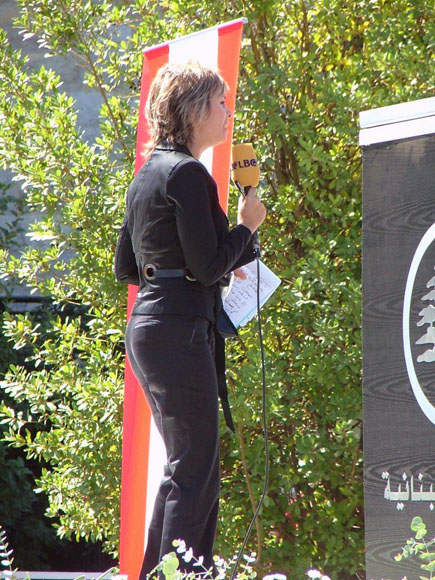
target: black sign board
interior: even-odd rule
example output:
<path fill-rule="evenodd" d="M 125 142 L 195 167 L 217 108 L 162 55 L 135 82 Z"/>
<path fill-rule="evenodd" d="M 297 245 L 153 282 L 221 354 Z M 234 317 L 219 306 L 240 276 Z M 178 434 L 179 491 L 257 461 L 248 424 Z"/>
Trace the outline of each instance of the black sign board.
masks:
<path fill-rule="evenodd" d="M 363 374 L 365 513 L 367 580 L 416 580 L 435 576 L 435 545 L 428 546 L 435 535 L 435 131 L 387 141 L 389 128 L 385 127 L 385 138 L 382 143 L 363 144 Z M 405 545 L 415 548 L 415 552 L 395 559 Z M 419 539 L 407 545 L 417 535 Z M 430 571 L 431 560 L 434 570 Z"/>

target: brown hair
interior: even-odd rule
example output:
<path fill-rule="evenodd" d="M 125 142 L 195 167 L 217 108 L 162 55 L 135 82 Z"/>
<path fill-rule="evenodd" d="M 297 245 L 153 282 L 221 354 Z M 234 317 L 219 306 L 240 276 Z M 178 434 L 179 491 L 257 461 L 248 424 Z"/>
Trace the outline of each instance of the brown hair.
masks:
<path fill-rule="evenodd" d="M 226 83 L 215 70 L 205 67 L 194 61 L 190 61 L 186 64 L 169 64 L 162 67 L 158 72 L 151 85 L 145 112 L 149 127 L 150 139 L 145 148 L 145 154 L 153 149 L 160 141 L 165 140 L 173 144 L 187 144 L 192 136 L 195 123 L 204 119 L 209 111 L 211 97 L 226 89 Z"/>

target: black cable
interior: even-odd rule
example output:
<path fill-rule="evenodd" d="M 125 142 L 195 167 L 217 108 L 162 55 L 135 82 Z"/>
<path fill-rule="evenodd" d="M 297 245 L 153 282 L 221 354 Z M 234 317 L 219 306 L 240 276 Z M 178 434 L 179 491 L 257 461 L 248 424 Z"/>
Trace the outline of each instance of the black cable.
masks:
<path fill-rule="evenodd" d="M 268 487 L 269 479 L 269 445 L 266 410 L 266 385 L 265 358 L 262 331 L 262 327 L 260 307 L 260 262 L 258 252 L 257 253 L 256 261 L 257 267 L 257 314 L 262 371 L 262 413 L 263 433 L 265 444 L 265 477 L 262 494 L 253 517 L 248 528 L 241 548 L 238 554 L 231 576 L 231 580 L 234 580 L 247 543 L 254 524 L 264 502 Z"/>

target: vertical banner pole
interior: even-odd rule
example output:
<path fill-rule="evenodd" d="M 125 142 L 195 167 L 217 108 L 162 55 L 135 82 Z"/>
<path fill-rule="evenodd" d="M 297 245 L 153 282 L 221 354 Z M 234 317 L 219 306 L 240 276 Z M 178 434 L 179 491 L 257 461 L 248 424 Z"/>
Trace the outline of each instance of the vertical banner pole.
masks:
<path fill-rule="evenodd" d="M 143 558 L 147 524 L 151 516 L 152 507 L 165 460 L 161 442 L 151 420 L 151 415 L 143 392 L 136 380 L 126 357 L 125 374 L 122 461 L 120 555 L 120 573 L 132 580 L 138 580 Z M 228 84 L 227 105 L 233 112 L 235 108 L 241 39 L 244 19 L 239 19 L 150 48 L 144 52 L 137 136 L 135 174 L 145 161 L 142 152 L 148 139 L 148 129 L 144 112 L 151 82 L 159 69 L 167 63 L 184 62 L 197 59 L 201 64 L 217 69 Z M 221 206 L 227 210 L 233 121 L 231 117 L 227 141 L 205 153 L 201 160 L 212 174 L 217 183 Z M 128 293 L 127 321 L 130 315 L 137 293 L 137 287 L 130 285 Z"/>

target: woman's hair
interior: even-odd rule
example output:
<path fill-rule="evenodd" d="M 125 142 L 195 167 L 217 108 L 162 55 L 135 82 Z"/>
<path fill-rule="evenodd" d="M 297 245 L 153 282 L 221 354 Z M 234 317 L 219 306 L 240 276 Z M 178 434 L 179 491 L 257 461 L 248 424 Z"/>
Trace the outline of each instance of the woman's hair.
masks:
<path fill-rule="evenodd" d="M 145 154 L 153 149 L 160 141 L 165 140 L 173 144 L 187 144 L 192 137 L 195 124 L 205 118 L 209 112 L 210 98 L 226 89 L 226 83 L 215 70 L 203 66 L 196 62 L 191 61 L 186 64 L 172 64 L 166 65 L 159 70 L 151 85 L 145 112 L 149 127 L 150 139 L 145 148 Z"/>

